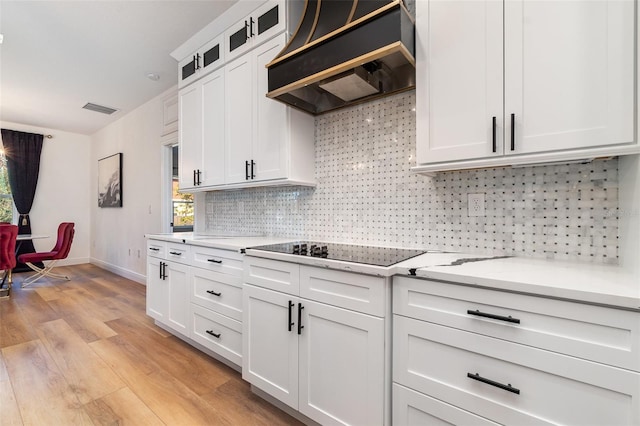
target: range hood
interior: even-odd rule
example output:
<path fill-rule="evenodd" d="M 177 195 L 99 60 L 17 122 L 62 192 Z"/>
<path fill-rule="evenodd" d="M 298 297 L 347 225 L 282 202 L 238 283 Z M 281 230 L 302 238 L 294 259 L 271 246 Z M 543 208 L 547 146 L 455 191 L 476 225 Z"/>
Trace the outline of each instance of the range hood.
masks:
<path fill-rule="evenodd" d="M 297 29 L 287 45 L 272 62 L 268 63 L 268 91 L 267 96 L 314 115 L 409 89 L 415 88 L 414 23 L 402 0 L 306 0 L 305 9 Z"/>

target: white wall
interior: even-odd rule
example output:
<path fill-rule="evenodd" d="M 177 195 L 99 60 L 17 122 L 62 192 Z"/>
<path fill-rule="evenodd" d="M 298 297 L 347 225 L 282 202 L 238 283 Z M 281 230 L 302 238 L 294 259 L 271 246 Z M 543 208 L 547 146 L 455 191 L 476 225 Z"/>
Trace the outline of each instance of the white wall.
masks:
<path fill-rule="evenodd" d="M 34 245 L 37 251 L 48 251 L 55 245 L 58 225 L 62 222 L 75 222 L 75 235 L 69 256 L 58 264 L 63 265 L 85 263 L 89 261 L 89 248 L 90 224 L 88 204 L 91 191 L 89 182 L 90 168 L 90 152 L 91 140 L 90 136 L 7 122 L 0 122 L 1 128 L 40 134 L 51 134 L 53 138 L 44 140 L 37 189 L 32 209 L 30 214 L 33 233 L 50 235 L 47 239 L 34 240 Z"/>
<path fill-rule="evenodd" d="M 144 283 L 146 276 L 146 245 L 145 234 L 161 232 L 161 167 L 163 99 L 170 93 L 176 91 L 174 87 L 92 135 L 90 162 L 91 166 L 90 187 L 95 190 L 91 192 L 90 212 L 91 220 L 91 262 L 133 280 Z M 118 153 L 123 152 L 122 208 L 98 208 L 97 203 L 97 163 L 99 159 Z"/>

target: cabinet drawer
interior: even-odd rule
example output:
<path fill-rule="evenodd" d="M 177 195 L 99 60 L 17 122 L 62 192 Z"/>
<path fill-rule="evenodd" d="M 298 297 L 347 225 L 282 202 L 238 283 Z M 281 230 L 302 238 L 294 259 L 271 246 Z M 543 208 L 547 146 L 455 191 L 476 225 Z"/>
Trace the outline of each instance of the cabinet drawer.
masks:
<path fill-rule="evenodd" d="M 242 277 L 243 261 L 243 255 L 234 251 L 198 246 L 193 245 L 192 248 L 193 253 L 192 258 L 192 265 L 209 270 L 213 271 Z"/>
<path fill-rule="evenodd" d="M 238 365 L 242 365 L 242 327 L 241 323 L 237 321 L 216 313 L 200 306 L 192 304 L 192 333 L 191 338 L 202 345 Z"/>
<path fill-rule="evenodd" d="M 242 281 L 241 277 L 209 271 L 199 268 L 192 268 L 193 279 L 192 284 L 191 301 L 196 304 L 239 321 L 242 321 Z"/>
<path fill-rule="evenodd" d="M 640 373 L 608 366 L 477 334 L 394 315 L 393 343 L 394 347 L 393 372 L 394 381 L 502 424 L 604 424 L 631 425 L 640 423 Z"/>
<path fill-rule="evenodd" d="M 147 240 L 147 255 L 153 257 L 160 258 L 164 259 L 167 248 L 167 244 L 165 241 L 153 240 Z"/>
<path fill-rule="evenodd" d="M 394 383 L 392 389 L 393 410 L 392 408 L 393 418 L 392 424 L 395 426 L 421 426 L 425 425 L 434 426 L 457 425 L 466 425 L 470 426 L 475 425 L 490 426 L 498 424 L 456 407 L 441 401 Z"/>
<path fill-rule="evenodd" d="M 244 264 L 244 282 L 272 290 L 278 291 L 297 296 L 299 295 L 300 287 L 300 266 L 297 264 L 255 257 L 246 256 Z"/>
<path fill-rule="evenodd" d="M 477 288 L 428 280 L 396 277 L 394 281 L 394 313 L 485 335 L 624 368 L 640 371 L 640 313 L 578 303 Z M 479 316 L 484 314 L 495 315 L 503 319 Z"/>
<path fill-rule="evenodd" d="M 348 309 L 381 317 L 385 316 L 385 278 L 307 266 L 300 266 L 300 296 L 309 299 Z"/>
<path fill-rule="evenodd" d="M 190 246 L 185 244 L 168 242 L 166 247 L 165 259 L 177 262 L 186 264 L 191 262 L 191 253 Z"/>

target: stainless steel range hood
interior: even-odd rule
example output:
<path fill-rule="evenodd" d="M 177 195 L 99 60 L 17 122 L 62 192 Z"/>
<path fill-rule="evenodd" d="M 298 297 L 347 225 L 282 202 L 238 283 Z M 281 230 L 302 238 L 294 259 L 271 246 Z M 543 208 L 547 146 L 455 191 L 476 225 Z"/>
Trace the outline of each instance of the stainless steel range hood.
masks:
<path fill-rule="evenodd" d="M 362 102 L 415 87 L 414 23 L 402 0 L 306 0 L 305 9 L 296 31 L 283 51 L 268 65 L 268 96 L 314 115 Z"/>

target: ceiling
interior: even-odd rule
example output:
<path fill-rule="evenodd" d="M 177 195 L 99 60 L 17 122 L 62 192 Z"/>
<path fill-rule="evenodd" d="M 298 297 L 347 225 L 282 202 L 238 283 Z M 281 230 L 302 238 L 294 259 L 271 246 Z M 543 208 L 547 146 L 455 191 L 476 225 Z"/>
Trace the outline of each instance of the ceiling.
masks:
<path fill-rule="evenodd" d="M 169 54 L 227 9 L 238 0 L 165 1 L 137 0 L 122 1 L 108 0 L 44 1 L 0 0 L 0 33 L 4 36 L 0 47 L 0 120 L 22 124 L 90 135 L 168 89 L 177 83 L 177 63 Z M 109 115 L 81 109 L 88 102 L 118 109 L 116 113 Z M 161 76 L 157 82 L 146 77 L 150 72 Z"/>

